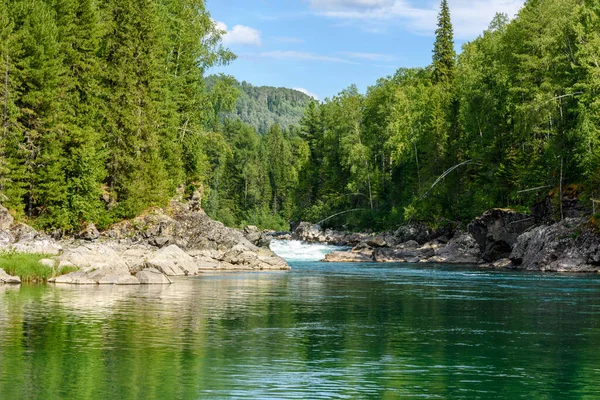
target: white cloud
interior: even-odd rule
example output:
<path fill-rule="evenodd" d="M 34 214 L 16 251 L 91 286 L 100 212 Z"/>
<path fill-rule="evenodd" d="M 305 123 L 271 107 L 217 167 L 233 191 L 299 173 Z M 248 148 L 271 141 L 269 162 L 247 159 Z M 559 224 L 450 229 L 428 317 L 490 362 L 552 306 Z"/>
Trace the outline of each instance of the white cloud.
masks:
<path fill-rule="evenodd" d="M 401 20 L 405 22 L 405 27 L 416 33 L 433 35 L 435 31 L 439 9 L 439 1 L 429 1 L 425 4 L 414 5 L 407 0 L 309 0 L 311 7 L 317 14 L 336 19 L 360 21 L 371 24 L 375 23 L 384 24 Z M 452 20 L 456 37 L 462 39 L 470 39 L 482 33 L 487 27 L 497 12 L 507 13 L 510 17 L 514 16 L 523 5 L 524 0 L 450 0 L 449 3 Z"/>
<path fill-rule="evenodd" d="M 273 51 L 267 52 L 260 53 L 260 57 L 265 57 L 284 60 L 297 60 L 320 61 L 337 63 L 356 64 L 358 63 L 349 60 L 338 57 L 335 57 L 304 52 L 292 51 Z"/>
<path fill-rule="evenodd" d="M 306 89 L 302 88 L 294 88 L 292 89 L 303 93 L 315 99 L 315 100 L 319 100 L 319 96 L 314 93 L 311 92 Z"/>
<path fill-rule="evenodd" d="M 242 25 L 236 25 L 229 31 L 227 25 L 222 22 L 215 21 L 215 24 L 218 29 L 225 32 L 222 37 L 223 43 L 229 45 L 235 45 L 260 46 L 262 45 L 261 35 L 260 31 L 250 27 Z"/>
<path fill-rule="evenodd" d="M 374 53 L 352 52 L 340 52 L 339 54 L 343 55 L 350 58 L 367 60 L 372 61 L 392 61 L 396 58 L 394 56 L 387 54 Z"/>

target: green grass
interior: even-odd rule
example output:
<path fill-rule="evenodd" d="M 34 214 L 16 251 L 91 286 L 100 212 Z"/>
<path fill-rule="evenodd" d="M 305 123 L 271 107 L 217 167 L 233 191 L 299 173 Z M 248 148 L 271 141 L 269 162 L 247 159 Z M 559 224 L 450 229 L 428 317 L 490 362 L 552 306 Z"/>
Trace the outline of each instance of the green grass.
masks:
<path fill-rule="evenodd" d="M 39 261 L 45 258 L 50 258 L 50 256 L 43 254 L 28 254 L 13 252 L 2 252 L 0 255 L 0 268 L 4 270 L 8 275 L 19 276 L 22 282 L 45 282 L 50 278 L 76 271 L 77 267 L 56 267 L 52 268 L 40 264 Z"/>

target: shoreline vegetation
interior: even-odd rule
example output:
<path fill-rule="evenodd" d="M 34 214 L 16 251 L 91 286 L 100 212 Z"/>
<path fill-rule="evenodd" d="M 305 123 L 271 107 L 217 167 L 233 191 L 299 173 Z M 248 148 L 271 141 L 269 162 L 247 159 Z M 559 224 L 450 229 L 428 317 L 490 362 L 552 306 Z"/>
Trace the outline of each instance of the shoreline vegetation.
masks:
<path fill-rule="evenodd" d="M 468 43 L 456 55 L 449 5 L 441 0 L 431 65 L 423 68 L 399 68 L 394 75 L 380 79 L 363 94 L 353 85 L 322 102 L 310 101 L 297 125 L 268 127 L 250 114 L 247 120 L 260 125 L 260 131 L 239 119 L 225 117 L 234 111 L 240 84 L 228 76 L 204 78 L 209 68 L 234 62 L 235 55 L 221 44 L 224 33 L 210 17 L 204 0 L 149 0 L 141 7 L 135 0 L 67 1 L 63 2 L 0 0 L 1 137 L 0 141 L 0 212 L 21 222 L 0 227 L 9 246 L 34 253 L 55 252 L 68 266 L 79 265 L 81 270 L 52 279 L 88 283 L 115 282 L 135 284 L 155 278 L 164 284 L 169 274 L 195 274 L 204 268 L 285 268 L 281 261 L 266 251 L 260 232 L 251 232 L 262 245 L 245 238 L 245 233 L 213 224 L 213 218 L 228 227 L 289 230 L 289 221 L 327 221 L 325 228 L 353 231 L 392 231 L 419 223 L 437 228 L 451 225 L 464 228 L 487 210 L 509 208 L 536 222 L 516 237 L 511 230 L 522 223 L 512 220 L 506 230 L 511 240 L 489 242 L 513 265 L 524 265 L 510 253 L 517 247 L 540 255 L 550 248 L 538 268 L 559 262 L 551 256 L 559 254 L 563 269 L 596 263 L 590 248 L 597 237 L 583 226 L 594 225 L 600 185 L 600 10 L 594 1 L 558 0 L 528 1 L 513 19 L 499 13 L 481 35 Z M 246 85 L 245 91 L 265 93 L 265 102 L 245 101 L 248 111 L 260 104 L 277 113 L 289 108 L 296 117 L 304 97 Z M 190 243 L 185 234 L 198 233 L 196 223 L 214 228 L 214 239 Z M 186 259 L 190 267 L 182 269 L 151 262 L 153 257 Z M 113 274 L 94 272 L 108 253 L 118 261 Z M 152 209 L 176 235 L 147 220 Z M 485 256 L 489 243 L 470 233 Z M 97 245 L 107 232 L 113 232 L 108 249 Z M 583 249 L 585 255 L 568 252 L 563 243 Z M 84 260 L 83 253 L 92 259 L 86 267 L 72 260 Z M 254 110 L 262 122 L 269 113 Z M 237 239 L 226 241 L 218 235 L 231 235 Z M 123 237 L 116 227 L 120 227 L 132 237 Z"/>
<path fill-rule="evenodd" d="M 49 279 L 58 277 L 78 270 L 77 266 L 58 266 L 56 262 L 51 257 L 51 255 L 30 253 L 21 253 L 14 251 L 2 251 L 0 254 L 0 269 L 4 271 L 7 275 L 18 277 L 22 283 L 47 283 Z"/>

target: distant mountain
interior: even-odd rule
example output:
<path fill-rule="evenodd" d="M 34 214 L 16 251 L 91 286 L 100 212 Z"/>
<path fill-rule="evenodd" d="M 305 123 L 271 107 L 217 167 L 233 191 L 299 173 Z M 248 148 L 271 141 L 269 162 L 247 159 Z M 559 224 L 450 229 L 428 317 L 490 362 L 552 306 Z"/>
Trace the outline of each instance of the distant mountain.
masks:
<path fill-rule="evenodd" d="M 313 98 L 297 90 L 286 88 L 279 88 L 267 86 L 254 86 L 244 81 L 240 83 L 236 81 L 237 86 L 240 92 L 236 105 L 236 109 L 230 113 L 223 113 L 221 118 L 238 118 L 252 126 L 261 134 L 266 133 L 271 125 L 278 124 L 283 127 L 287 127 L 290 125 L 297 125 L 302 117 L 306 108 Z M 218 77 L 212 75 L 206 78 L 208 87 L 212 86 Z"/>

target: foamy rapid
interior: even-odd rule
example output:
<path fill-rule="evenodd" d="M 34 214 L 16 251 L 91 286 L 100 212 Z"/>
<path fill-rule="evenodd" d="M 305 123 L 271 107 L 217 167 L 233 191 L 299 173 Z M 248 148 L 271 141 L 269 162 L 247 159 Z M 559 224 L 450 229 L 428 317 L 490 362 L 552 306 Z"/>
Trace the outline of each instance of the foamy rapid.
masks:
<path fill-rule="evenodd" d="M 324 259 L 326 254 L 335 251 L 339 251 L 348 249 L 347 247 L 319 244 L 313 244 L 292 240 L 273 240 L 270 245 L 271 250 L 287 261 L 320 261 Z"/>

